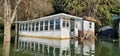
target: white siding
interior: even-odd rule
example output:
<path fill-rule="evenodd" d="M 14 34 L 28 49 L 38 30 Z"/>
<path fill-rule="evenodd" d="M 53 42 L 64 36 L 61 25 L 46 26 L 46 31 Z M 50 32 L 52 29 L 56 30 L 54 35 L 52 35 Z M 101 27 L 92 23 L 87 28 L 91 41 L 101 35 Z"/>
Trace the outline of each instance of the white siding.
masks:
<path fill-rule="evenodd" d="M 61 34 L 61 38 L 65 38 L 63 37 L 67 38 L 65 37 L 70 37 L 70 32 L 69 28 L 62 28 L 61 31 L 62 29 Z"/>
<path fill-rule="evenodd" d="M 84 19 L 83 23 L 84 21 L 83 26 L 83 27 L 85 31 L 89 30 L 94 31 L 95 29 L 94 25 L 95 23 L 94 22 L 86 21 Z M 91 28 L 89 27 L 90 25 L 91 22 Z"/>
<path fill-rule="evenodd" d="M 52 37 L 50 36 L 55 37 L 61 37 L 61 31 L 60 30 L 56 30 L 54 31 L 38 31 L 40 32 L 35 31 L 37 32 L 31 31 L 32 32 L 28 31 L 30 32 L 25 31 L 19 32 L 19 35 L 23 35 L 34 36 L 48 36 Z"/>

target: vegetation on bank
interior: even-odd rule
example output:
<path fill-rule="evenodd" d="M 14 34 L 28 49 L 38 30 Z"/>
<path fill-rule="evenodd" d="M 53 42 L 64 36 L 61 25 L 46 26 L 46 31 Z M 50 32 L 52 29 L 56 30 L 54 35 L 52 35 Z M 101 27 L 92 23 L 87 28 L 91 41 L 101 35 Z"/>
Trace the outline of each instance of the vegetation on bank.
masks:
<path fill-rule="evenodd" d="M 100 21 L 100 24 L 105 25 L 112 25 L 111 18 L 116 15 L 119 14 L 120 14 L 120 2 L 117 1 L 119 0 L 58 0 L 60 1 L 56 0 L 51 0 L 53 1 L 53 5 L 57 13 L 58 12 L 63 12 L 71 14 L 78 16 L 83 16 L 81 17 L 85 16 L 89 17 L 93 17 L 98 21 Z"/>

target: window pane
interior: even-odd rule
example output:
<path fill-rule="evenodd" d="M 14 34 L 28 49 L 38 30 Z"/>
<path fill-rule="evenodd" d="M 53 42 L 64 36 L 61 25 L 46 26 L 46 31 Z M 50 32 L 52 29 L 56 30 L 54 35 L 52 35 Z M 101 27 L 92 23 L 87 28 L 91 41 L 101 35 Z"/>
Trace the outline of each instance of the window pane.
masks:
<path fill-rule="evenodd" d="M 65 21 L 63 21 L 63 27 L 65 27 Z"/>
<path fill-rule="evenodd" d="M 56 25 L 60 25 L 60 19 L 55 19 L 55 21 Z"/>
<path fill-rule="evenodd" d="M 67 26 L 65 27 L 69 27 L 69 22 L 66 22 L 66 23 Z"/>
<path fill-rule="evenodd" d="M 89 28 L 91 28 L 92 23 L 89 23 Z"/>
<path fill-rule="evenodd" d="M 51 19 L 50 22 L 50 24 L 54 24 L 54 19 Z"/>
<path fill-rule="evenodd" d="M 26 22 L 26 29 L 25 29 L 27 32 L 27 28 L 28 26 Z"/>
<path fill-rule="evenodd" d="M 48 30 L 48 26 L 45 26 L 45 30 Z"/>
<path fill-rule="evenodd" d="M 55 19 L 56 27 L 55 28 L 56 30 L 60 29 L 60 19 Z"/>
<path fill-rule="evenodd" d="M 57 30 L 60 29 L 60 25 L 56 25 L 55 29 Z"/>
<path fill-rule="evenodd" d="M 24 31 L 24 23 L 22 23 L 22 31 Z"/>
<path fill-rule="evenodd" d="M 48 21 L 49 20 L 45 21 L 45 25 L 48 25 Z"/>
<path fill-rule="evenodd" d="M 36 31 L 38 31 L 39 23 L 40 22 L 36 22 Z"/>
<path fill-rule="evenodd" d="M 21 23 L 19 23 L 19 31 L 21 31 Z"/>
<path fill-rule="evenodd" d="M 40 25 L 40 29 L 42 32 L 43 28 L 43 25 Z"/>
<path fill-rule="evenodd" d="M 48 30 L 48 20 L 46 20 L 45 23 L 45 30 Z"/>
<path fill-rule="evenodd" d="M 43 21 L 40 21 L 40 25 L 43 25 Z"/>
<path fill-rule="evenodd" d="M 38 27 L 36 25 L 36 31 L 38 31 Z"/>
<path fill-rule="evenodd" d="M 31 31 L 31 23 L 29 23 L 29 31 Z"/>
<path fill-rule="evenodd" d="M 50 30 L 54 30 L 54 19 L 51 19 L 50 22 Z"/>
<path fill-rule="evenodd" d="M 39 26 L 39 22 L 36 22 L 36 26 Z"/>
<path fill-rule="evenodd" d="M 32 23 L 32 31 L 36 30 L 34 29 L 35 27 L 35 23 Z"/>
<path fill-rule="evenodd" d="M 54 30 L 54 25 L 50 25 L 50 30 Z"/>

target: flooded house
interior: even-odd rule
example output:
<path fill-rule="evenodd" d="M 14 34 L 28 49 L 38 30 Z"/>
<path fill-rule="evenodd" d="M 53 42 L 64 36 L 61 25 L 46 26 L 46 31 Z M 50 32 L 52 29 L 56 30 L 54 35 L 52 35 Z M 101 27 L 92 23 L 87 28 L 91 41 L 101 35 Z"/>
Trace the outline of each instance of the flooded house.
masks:
<path fill-rule="evenodd" d="M 36 47 L 39 48 L 41 43 L 43 44 L 43 46 L 44 48 L 44 45 L 51 46 L 53 46 L 57 48 L 61 48 L 60 54 L 63 51 L 61 50 L 66 50 L 69 46 L 70 48 L 69 43 L 68 45 L 70 39 L 78 38 L 78 39 L 82 38 L 86 38 L 85 39 L 94 37 L 95 29 L 95 23 L 91 21 L 85 20 L 83 19 L 85 18 L 79 17 L 78 17 L 62 13 L 58 14 L 53 15 L 40 18 L 32 20 L 24 21 L 17 21 L 18 25 L 19 25 L 18 29 L 18 33 L 19 37 L 18 42 L 19 45 L 17 46 L 20 47 L 25 48 L 26 46 L 30 48 L 28 49 L 35 48 L 36 50 Z"/>

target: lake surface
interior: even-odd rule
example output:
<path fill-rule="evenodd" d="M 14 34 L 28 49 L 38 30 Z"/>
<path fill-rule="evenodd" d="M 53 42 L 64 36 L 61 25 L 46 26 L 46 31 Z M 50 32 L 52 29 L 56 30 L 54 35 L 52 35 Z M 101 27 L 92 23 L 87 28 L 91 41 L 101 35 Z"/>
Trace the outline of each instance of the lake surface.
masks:
<path fill-rule="evenodd" d="M 42 43 L 36 44 L 33 43 L 33 45 L 32 43 L 30 48 L 29 43 L 27 44 L 28 43 L 21 44 L 22 42 L 17 45 L 15 49 L 14 44 L 11 44 L 10 49 L 10 55 L 8 56 L 120 56 L 120 40 L 113 42 L 114 41 L 104 40 L 99 39 L 93 40 L 85 40 L 82 42 L 78 42 L 77 40 L 71 39 L 69 40 L 63 40 L 61 44 L 59 46 L 56 44 L 51 45 Z M 0 44 L 0 56 L 3 56 L 4 52 L 3 54 L 3 44 Z M 56 41 L 58 43 L 62 41 Z"/>

